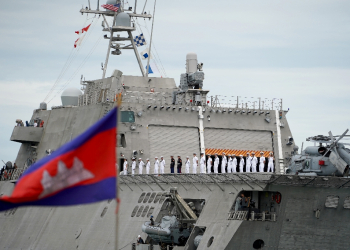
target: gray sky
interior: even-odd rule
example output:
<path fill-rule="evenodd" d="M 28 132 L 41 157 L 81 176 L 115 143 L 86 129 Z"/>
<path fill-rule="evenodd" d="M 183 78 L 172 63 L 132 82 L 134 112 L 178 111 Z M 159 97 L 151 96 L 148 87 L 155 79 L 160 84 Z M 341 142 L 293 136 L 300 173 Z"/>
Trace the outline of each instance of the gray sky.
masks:
<path fill-rule="evenodd" d="M 284 108 L 291 108 L 287 116 L 294 137 L 299 147 L 306 137 L 318 134 L 327 134 L 330 129 L 337 135 L 350 127 L 350 14 L 350 2 L 346 0 L 294 0 L 196 1 L 158 1 L 155 18 L 154 35 L 154 44 L 167 76 L 175 79 L 178 85 L 180 74 L 185 71 L 185 57 L 187 52 L 196 52 L 200 62 L 204 63 L 205 80 L 204 89 L 210 89 L 212 95 L 221 95 L 271 98 L 283 98 Z M 82 5 L 87 6 L 87 1 L 66 0 L 56 1 L 20 1 L 2 1 L 0 12 L 1 16 L 0 23 L 0 118 L 0 160 L 15 160 L 20 144 L 9 141 L 16 119 L 29 120 L 34 109 L 38 107 L 56 81 L 72 50 L 74 42 L 78 36 L 73 32 L 82 28 L 94 20 L 85 40 L 49 99 L 49 107 L 61 104 L 59 91 L 67 86 L 80 88 L 79 81 L 81 74 L 87 79 L 96 79 L 101 77 L 102 73 L 100 65 L 104 60 L 107 48 L 107 40 L 102 39 L 101 19 L 83 16 L 79 12 Z M 120 69 L 125 75 L 140 75 L 139 70 L 132 51 L 123 51 L 122 56 L 111 56 L 107 76 L 111 74 L 113 69 Z M 148 37 L 146 25 L 150 31 L 151 21 L 139 19 L 142 31 Z M 147 11 L 153 11 L 153 0 L 146 7 Z M 156 77 L 161 75 L 152 63 Z M 96 7 L 96 2 L 91 0 L 92 7 Z M 134 0 L 128 0 L 133 6 Z"/>

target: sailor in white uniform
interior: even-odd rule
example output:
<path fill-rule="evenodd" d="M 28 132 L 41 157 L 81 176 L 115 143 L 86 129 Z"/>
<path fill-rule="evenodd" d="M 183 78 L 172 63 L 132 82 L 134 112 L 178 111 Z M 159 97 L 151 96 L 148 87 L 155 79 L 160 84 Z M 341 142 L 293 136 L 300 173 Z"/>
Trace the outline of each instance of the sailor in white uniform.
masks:
<path fill-rule="evenodd" d="M 197 173 L 198 159 L 196 155 L 196 153 L 194 153 L 193 156 L 193 166 L 192 173 L 196 174 Z"/>
<path fill-rule="evenodd" d="M 239 172 L 243 172 L 243 168 L 245 163 L 244 160 L 243 155 L 240 155 L 239 170 Z"/>
<path fill-rule="evenodd" d="M 159 162 L 158 157 L 155 157 L 154 170 L 154 174 L 158 175 L 159 166 Z"/>
<path fill-rule="evenodd" d="M 186 157 L 185 168 L 185 173 L 189 173 L 190 169 L 190 163 L 189 156 Z"/>
<path fill-rule="evenodd" d="M 207 166 L 207 173 L 210 174 L 211 173 L 212 161 L 211 155 L 208 155 Z"/>
<path fill-rule="evenodd" d="M 214 165 L 214 173 L 218 173 L 219 159 L 217 154 L 215 154 Z"/>
<path fill-rule="evenodd" d="M 206 173 L 205 168 L 205 158 L 204 153 L 201 153 L 200 166 L 200 173 L 204 173 L 205 174 Z"/>
<path fill-rule="evenodd" d="M 263 156 L 263 152 L 260 152 L 259 168 L 259 172 L 264 172 L 265 162 L 265 157 Z"/>
<path fill-rule="evenodd" d="M 221 171 L 221 173 L 225 173 L 226 172 L 225 168 L 226 170 L 227 160 L 225 153 L 223 153 L 222 156 Z"/>
<path fill-rule="evenodd" d="M 128 163 L 126 157 L 124 160 L 123 167 L 123 175 L 127 175 L 127 173 Z"/>
<path fill-rule="evenodd" d="M 160 174 L 164 174 L 165 164 L 166 164 L 164 158 L 163 160 L 163 156 L 161 156 L 160 167 Z"/>
<path fill-rule="evenodd" d="M 252 154 L 253 156 L 251 162 L 252 172 L 257 172 L 256 165 L 257 167 L 258 159 L 256 157 L 254 151 Z"/>
<path fill-rule="evenodd" d="M 132 176 L 134 176 L 136 167 L 136 163 L 135 158 L 132 158 Z"/>
<path fill-rule="evenodd" d="M 233 154 L 232 157 L 233 158 L 232 163 L 232 173 L 236 173 L 237 164 L 237 160 L 235 154 Z"/>
<path fill-rule="evenodd" d="M 274 165 L 273 160 L 274 162 L 274 158 L 271 152 L 270 155 L 268 159 L 268 167 L 267 172 L 270 172 L 271 169 L 271 172 L 274 172 Z"/>
<path fill-rule="evenodd" d="M 145 165 L 141 158 L 139 158 L 139 174 L 142 174 L 142 170 L 144 165 Z"/>
<path fill-rule="evenodd" d="M 145 160 L 147 161 L 146 166 L 146 174 L 149 174 L 150 168 L 150 162 L 148 158 Z"/>
<path fill-rule="evenodd" d="M 251 169 L 251 164 L 252 156 L 251 158 L 249 153 L 247 153 L 246 160 L 246 172 L 251 172 L 250 167 Z"/>
<path fill-rule="evenodd" d="M 228 165 L 227 169 L 227 173 L 231 173 L 232 171 L 232 164 L 233 160 L 231 156 L 232 155 L 228 155 L 228 164 L 226 165 Z"/>

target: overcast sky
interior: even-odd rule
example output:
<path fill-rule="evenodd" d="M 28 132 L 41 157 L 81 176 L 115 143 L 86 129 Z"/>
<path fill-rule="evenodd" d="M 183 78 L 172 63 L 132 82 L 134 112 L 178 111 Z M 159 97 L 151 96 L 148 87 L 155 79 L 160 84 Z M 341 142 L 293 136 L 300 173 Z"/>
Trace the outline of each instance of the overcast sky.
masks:
<path fill-rule="evenodd" d="M 299 147 L 306 137 L 321 134 L 327 134 L 329 130 L 338 135 L 350 126 L 350 1 L 346 0 L 245 0 L 229 1 L 219 0 L 213 1 L 157 0 L 154 31 L 154 45 L 161 61 L 151 64 L 155 72 L 155 76 L 172 77 L 178 85 L 180 74 L 185 72 L 185 57 L 187 52 L 196 52 L 200 62 L 204 63 L 205 80 L 203 89 L 209 89 L 212 95 L 240 96 L 270 98 L 283 98 L 284 109 L 290 108 L 287 117 L 294 137 Z M 108 42 L 102 38 L 101 18 L 79 14 L 82 5 L 87 7 L 88 1 L 67 0 L 55 1 L 2 1 L 0 11 L 0 118 L 0 159 L 5 161 L 14 160 L 21 144 L 9 141 L 16 119 L 29 120 L 33 111 L 45 98 L 56 81 L 69 56 L 73 55 L 65 72 L 49 97 L 49 107 L 61 104 L 60 97 L 61 89 L 68 87 L 80 87 L 79 82 L 81 74 L 87 79 L 102 78 L 101 63 L 105 58 Z M 111 56 L 107 76 L 115 69 L 120 69 L 126 75 L 140 75 L 139 69 L 132 51 L 123 51 L 122 56 Z M 74 32 L 93 22 L 79 51 L 73 49 L 73 45 L 78 36 Z M 152 21 L 139 19 L 141 30 L 147 37 Z M 149 0 L 145 10 L 153 12 L 153 1 Z M 91 7 L 96 8 L 96 2 L 91 0 Z M 167 75 L 161 71 L 163 66 Z M 140 29 L 133 34 L 139 35 Z M 134 0 L 128 0 L 133 6 Z"/>

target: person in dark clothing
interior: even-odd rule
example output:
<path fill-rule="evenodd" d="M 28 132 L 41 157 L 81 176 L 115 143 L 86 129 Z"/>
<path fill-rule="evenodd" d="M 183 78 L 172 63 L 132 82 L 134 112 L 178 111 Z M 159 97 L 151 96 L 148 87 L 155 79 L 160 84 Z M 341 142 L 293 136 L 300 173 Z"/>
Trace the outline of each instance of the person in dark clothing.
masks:
<path fill-rule="evenodd" d="M 181 156 L 178 156 L 177 165 L 177 173 L 181 173 L 182 163 L 182 161 Z"/>
<path fill-rule="evenodd" d="M 149 224 L 153 226 L 156 224 L 154 224 L 153 215 L 151 215 L 150 220 L 151 223 Z"/>
<path fill-rule="evenodd" d="M 137 245 L 142 244 L 144 244 L 144 242 L 140 235 L 138 235 L 137 244 Z"/>
<path fill-rule="evenodd" d="M 174 173 L 175 162 L 175 158 L 174 160 L 173 156 L 171 156 L 171 161 L 170 165 L 171 173 Z"/>

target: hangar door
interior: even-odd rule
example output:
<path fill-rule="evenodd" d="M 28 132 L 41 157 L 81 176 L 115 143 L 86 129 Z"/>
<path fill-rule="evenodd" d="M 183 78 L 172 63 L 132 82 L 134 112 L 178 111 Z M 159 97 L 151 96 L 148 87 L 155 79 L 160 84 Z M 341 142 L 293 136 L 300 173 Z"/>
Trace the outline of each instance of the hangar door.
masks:
<path fill-rule="evenodd" d="M 180 155 L 183 161 L 183 172 L 184 170 L 184 164 L 187 156 L 189 156 L 192 164 L 193 153 L 196 153 L 198 158 L 200 149 L 199 142 L 199 137 L 198 128 L 182 127 L 163 126 L 149 125 L 148 129 L 149 131 L 150 154 L 150 158 L 153 160 L 155 156 L 159 157 L 163 156 L 165 160 L 166 164 L 165 172 L 170 172 L 170 155 L 174 155 L 175 160 L 177 161 L 177 155 Z"/>
<path fill-rule="evenodd" d="M 205 140 L 205 147 L 208 149 L 232 149 L 241 150 L 264 151 L 273 151 L 272 144 L 272 133 L 269 131 L 260 131 L 246 130 L 226 129 L 222 129 L 206 128 L 204 130 Z"/>

